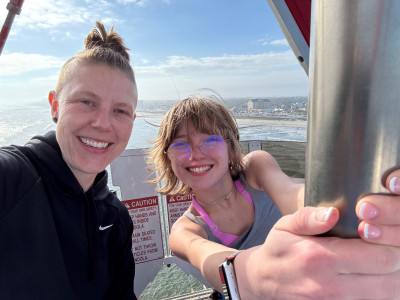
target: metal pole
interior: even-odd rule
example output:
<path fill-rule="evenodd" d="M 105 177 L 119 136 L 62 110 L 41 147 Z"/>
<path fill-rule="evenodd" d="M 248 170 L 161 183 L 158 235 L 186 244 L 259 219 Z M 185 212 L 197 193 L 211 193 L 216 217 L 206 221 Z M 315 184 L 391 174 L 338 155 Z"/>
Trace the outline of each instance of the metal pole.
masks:
<path fill-rule="evenodd" d="M 400 165 L 400 41 L 398 31 L 400 27 L 400 0 L 314 0 L 312 4 L 311 40 L 310 55 L 310 87 L 308 137 L 306 160 L 306 205 L 319 206 L 336 206 L 339 210 L 341 215 L 338 225 L 328 234 L 347 238 L 358 237 L 358 220 L 355 214 L 355 207 L 360 195 L 388 192 L 382 187 L 381 177 L 391 166 Z"/>
<path fill-rule="evenodd" d="M 19 15 L 21 12 L 22 7 L 24 0 L 10 0 L 6 7 L 9 11 L 7 16 L 0 33 L 0 56 L 1 54 L 3 49 L 7 38 L 11 28 L 11 26 L 15 17 L 15 15 Z"/>

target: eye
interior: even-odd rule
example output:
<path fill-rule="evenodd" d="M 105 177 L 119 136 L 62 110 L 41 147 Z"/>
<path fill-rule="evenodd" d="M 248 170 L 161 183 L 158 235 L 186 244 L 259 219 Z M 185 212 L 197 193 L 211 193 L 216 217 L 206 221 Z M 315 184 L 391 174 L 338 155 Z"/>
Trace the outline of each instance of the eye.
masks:
<path fill-rule="evenodd" d="M 184 142 L 177 142 L 172 144 L 171 144 L 169 148 L 168 149 L 170 152 L 175 154 L 175 155 L 179 153 L 187 153 L 191 150 L 191 146 L 188 144 Z"/>
<path fill-rule="evenodd" d="M 215 135 L 213 135 L 208 137 L 204 140 L 206 141 L 211 142 L 221 142 L 223 140 L 222 137 Z"/>
<path fill-rule="evenodd" d="M 92 101 L 85 99 L 80 100 L 81 103 L 88 106 L 93 106 L 93 105 Z"/>
<path fill-rule="evenodd" d="M 129 116 L 130 115 L 129 112 L 125 111 L 127 110 L 120 109 L 116 109 L 115 112 L 119 114 L 124 114 Z"/>
<path fill-rule="evenodd" d="M 171 144 L 169 148 L 173 149 L 172 148 L 178 149 L 190 147 L 187 143 L 181 142 L 178 142 Z"/>
<path fill-rule="evenodd" d="M 206 146 L 212 147 L 216 144 L 223 141 L 223 138 L 219 136 L 215 135 L 211 135 L 213 136 L 210 136 L 204 139 L 203 144 Z"/>

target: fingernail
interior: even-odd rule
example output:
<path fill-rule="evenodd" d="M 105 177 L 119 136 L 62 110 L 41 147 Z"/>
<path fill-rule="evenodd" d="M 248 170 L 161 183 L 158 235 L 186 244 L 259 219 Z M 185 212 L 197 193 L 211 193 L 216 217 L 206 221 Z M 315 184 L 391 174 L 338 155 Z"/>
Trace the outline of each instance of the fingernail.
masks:
<path fill-rule="evenodd" d="M 327 222 L 333 210 L 333 207 L 328 207 L 324 208 L 320 208 L 317 212 L 316 217 L 318 221 Z"/>
<path fill-rule="evenodd" d="M 400 191 L 400 178 L 397 177 L 393 177 L 390 181 L 389 187 L 391 192 L 399 193 Z"/>
<path fill-rule="evenodd" d="M 376 207 L 366 202 L 365 202 L 361 205 L 360 210 L 360 217 L 363 219 L 372 219 L 376 217 L 378 213 L 378 211 Z"/>
<path fill-rule="evenodd" d="M 373 225 L 367 224 L 365 224 L 364 227 L 364 238 L 374 239 L 375 238 L 379 238 L 381 235 L 381 230 L 377 227 Z"/>

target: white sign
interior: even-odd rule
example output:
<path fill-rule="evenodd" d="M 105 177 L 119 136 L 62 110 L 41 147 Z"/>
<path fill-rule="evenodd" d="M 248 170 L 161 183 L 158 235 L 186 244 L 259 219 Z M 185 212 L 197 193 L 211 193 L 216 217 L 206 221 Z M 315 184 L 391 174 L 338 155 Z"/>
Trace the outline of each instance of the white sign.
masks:
<path fill-rule="evenodd" d="M 136 264 L 164 258 L 164 249 L 162 241 L 162 236 L 159 205 L 157 196 L 153 196 L 145 198 L 128 200 L 122 201 L 128 210 L 133 222 L 134 228 L 132 236 L 132 250 Z"/>
<path fill-rule="evenodd" d="M 172 226 L 175 222 L 189 207 L 190 206 L 193 195 L 194 194 L 189 194 L 188 196 L 172 195 L 167 195 L 167 206 L 168 214 L 169 228 L 171 229 Z"/>

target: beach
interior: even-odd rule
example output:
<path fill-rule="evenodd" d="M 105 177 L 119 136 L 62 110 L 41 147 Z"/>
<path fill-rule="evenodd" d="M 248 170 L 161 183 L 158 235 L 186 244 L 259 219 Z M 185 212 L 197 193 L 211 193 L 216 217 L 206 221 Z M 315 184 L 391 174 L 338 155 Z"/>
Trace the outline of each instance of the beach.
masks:
<path fill-rule="evenodd" d="M 305 120 L 293 118 L 276 116 L 270 117 L 262 117 L 258 116 L 252 117 L 235 116 L 238 125 L 243 126 L 260 126 L 283 127 L 307 128 L 307 121 Z M 162 112 L 151 112 L 137 111 L 137 117 L 146 119 L 147 118 L 162 119 L 166 113 Z"/>

